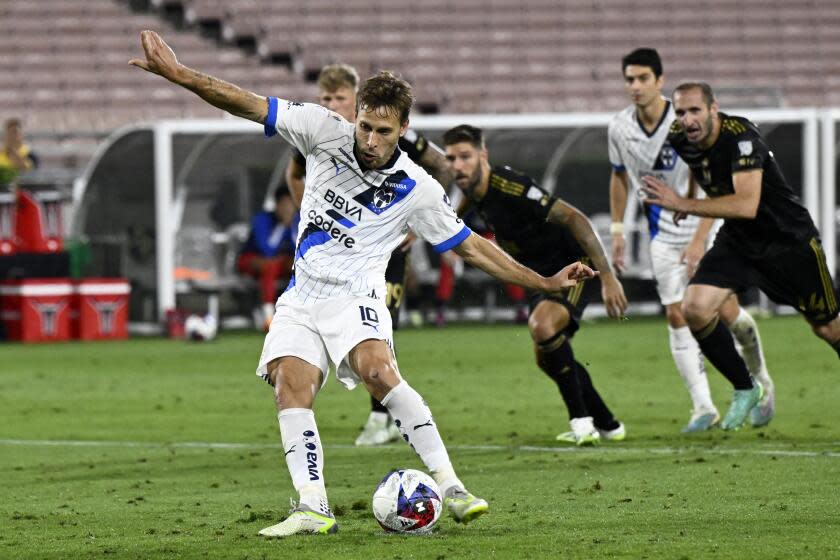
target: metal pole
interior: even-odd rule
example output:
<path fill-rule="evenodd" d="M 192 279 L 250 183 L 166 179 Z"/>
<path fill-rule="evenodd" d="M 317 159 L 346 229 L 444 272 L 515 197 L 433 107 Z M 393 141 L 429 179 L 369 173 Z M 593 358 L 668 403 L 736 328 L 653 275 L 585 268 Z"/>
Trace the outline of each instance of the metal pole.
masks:
<path fill-rule="evenodd" d="M 157 123 L 154 128 L 155 197 L 157 301 L 158 319 L 162 323 L 165 319 L 166 311 L 175 308 L 174 256 L 174 233 L 172 219 L 170 214 L 173 192 L 173 169 L 172 138 L 171 131 L 165 123 Z"/>
<path fill-rule="evenodd" d="M 802 177 L 803 193 L 803 202 L 817 225 L 821 229 L 820 201 L 819 184 L 819 129 L 818 125 L 819 117 L 816 110 L 803 121 L 802 151 L 803 157 L 803 173 Z"/>

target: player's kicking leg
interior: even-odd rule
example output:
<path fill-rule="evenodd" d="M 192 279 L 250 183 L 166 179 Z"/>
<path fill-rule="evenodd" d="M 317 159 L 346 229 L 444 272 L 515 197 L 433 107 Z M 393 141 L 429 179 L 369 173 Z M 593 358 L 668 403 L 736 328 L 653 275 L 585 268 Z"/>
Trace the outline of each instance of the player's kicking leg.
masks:
<path fill-rule="evenodd" d="M 320 438 L 312 409 L 315 393 L 321 385 L 322 373 L 317 367 L 299 358 L 288 356 L 274 360 L 268 364 L 268 380 L 275 388 L 275 398 L 278 410 L 278 419 L 286 462 L 295 488 L 299 494 L 299 500 L 286 519 L 279 523 L 262 529 L 258 534 L 267 537 L 284 537 L 295 534 L 322 534 L 335 533 L 339 528 L 328 504 L 323 475 L 324 457 Z"/>
<path fill-rule="evenodd" d="M 749 419 L 752 426 L 759 427 L 767 425 L 773 418 L 775 414 L 775 390 L 773 382 L 767 369 L 758 328 L 752 316 L 745 310 L 739 306 L 737 297 L 732 295 L 720 309 L 720 316 L 726 323 L 735 338 L 737 345 L 750 373 L 761 386 L 763 391 L 763 396 L 757 405 L 751 409 Z"/>
<path fill-rule="evenodd" d="M 375 397 L 371 396 L 371 411 L 362 431 L 356 439 L 354 445 L 364 447 L 381 445 L 400 440 L 400 432 L 386 408 Z M 408 263 L 408 252 L 401 246 L 393 251 L 389 260 L 385 275 L 386 287 L 385 303 L 391 316 L 392 330 L 397 331 L 399 324 L 399 317 L 404 295 L 404 280 Z"/>
<path fill-rule="evenodd" d="M 711 285 L 698 283 L 689 285 L 683 303 L 682 312 L 703 353 L 716 368 L 732 383 L 734 390 L 732 402 L 728 411 L 721 423 L 721 427 L 726 430 L 736 430 L 744 424 L 753 407 L 757 405 L 763 395 L 762 386 L 754 381 L 742 357 L 738 354 L 732 334 L 718 315 L 718 311 L 732 292 L 731 290 Z"/>
<path fill-rule="evenodd" d="M 370 393 L 388 409 L 406 442 L 415 450 L 439 486 L 444 498 L 444 504 L 457 522 L 467 523 L 489 511 L 488 502 L 471 494 L 457 477 L 449 459 L 447 451 L 435 424 L 430 410 L 421 397 L 409 384 L 400 377 L 393 354 L 383 340 L 364 340 L 350 351 L 349 358 L 350 367 L 364 382 Z"/>

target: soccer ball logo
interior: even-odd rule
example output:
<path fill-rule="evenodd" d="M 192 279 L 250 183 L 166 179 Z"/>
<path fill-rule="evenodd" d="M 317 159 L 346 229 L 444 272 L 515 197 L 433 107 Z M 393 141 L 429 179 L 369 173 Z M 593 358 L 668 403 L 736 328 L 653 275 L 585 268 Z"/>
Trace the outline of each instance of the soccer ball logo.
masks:
<path fill-rule="evenodd" d="M 425 473 L 410 469 L 390 472 L 380 483 L 373 495 L 372 504 L 374 514 L 381 527 L 388 532 L 429 533 L 439 518 L 442 508 L 440 492 L 434 480 Z"/>
<path fill-rule="evenodd" d="M 373 202 L 375 207 L 379 209 L 383 209 L 392 203 L 397 194 L 394 191 L 389 189 L 377 189 L 374 193 L 373 198 Z"/>

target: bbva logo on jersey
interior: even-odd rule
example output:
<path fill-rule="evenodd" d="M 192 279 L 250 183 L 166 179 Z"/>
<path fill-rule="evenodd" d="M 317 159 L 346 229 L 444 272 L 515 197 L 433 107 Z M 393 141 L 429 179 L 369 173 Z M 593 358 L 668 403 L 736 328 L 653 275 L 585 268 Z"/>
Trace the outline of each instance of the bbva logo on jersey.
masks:
<path fill-rule="evenodd" d="M 400 170 L 393 174 L 388 176 L 378 187 L 371 187 L 355 196 L 354 200 L 362 205 L 374 213 L 378 215 L 400 201 L 411 192 L 416 185 L 416 181 L 408 176 L 404 171 Z"/>

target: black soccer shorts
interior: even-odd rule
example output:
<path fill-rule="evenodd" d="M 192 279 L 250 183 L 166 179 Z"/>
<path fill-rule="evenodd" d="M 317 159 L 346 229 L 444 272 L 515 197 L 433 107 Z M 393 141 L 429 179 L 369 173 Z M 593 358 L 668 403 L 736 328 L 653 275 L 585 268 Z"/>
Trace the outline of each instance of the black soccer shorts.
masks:
<path fill-rule="evenodd" d="M 529 315 L 533 312 L 537 305 L 542 301 L 547 300 L 559 303 L 567 309 L 570 315 L 570 322 L 563 331 L 569 339 L 579 330 L 583 312 L 588 303 L 589 297 L 586 292 L 586 280 L 571 288 L 563 296 L 555 296 L 547 294 L 543 292 L 531 292 L 529 295 Z"/>
<path fill-rule="evenodd" d="M 819 239 L 815 237 L 805 241 L 793 241 L 788 248 L 766 258 L 751 258 L 742 254 L 733 241 L 719 236 L 715 243 L 702 259 L 690 284 L 705 284 L 733 290 L 739 292 L 755 285 L 775 302 L 793 306 L 814 325 L 826 324 L 838 316 L 837 293 L 827 266 L 824 253 Z"/>

